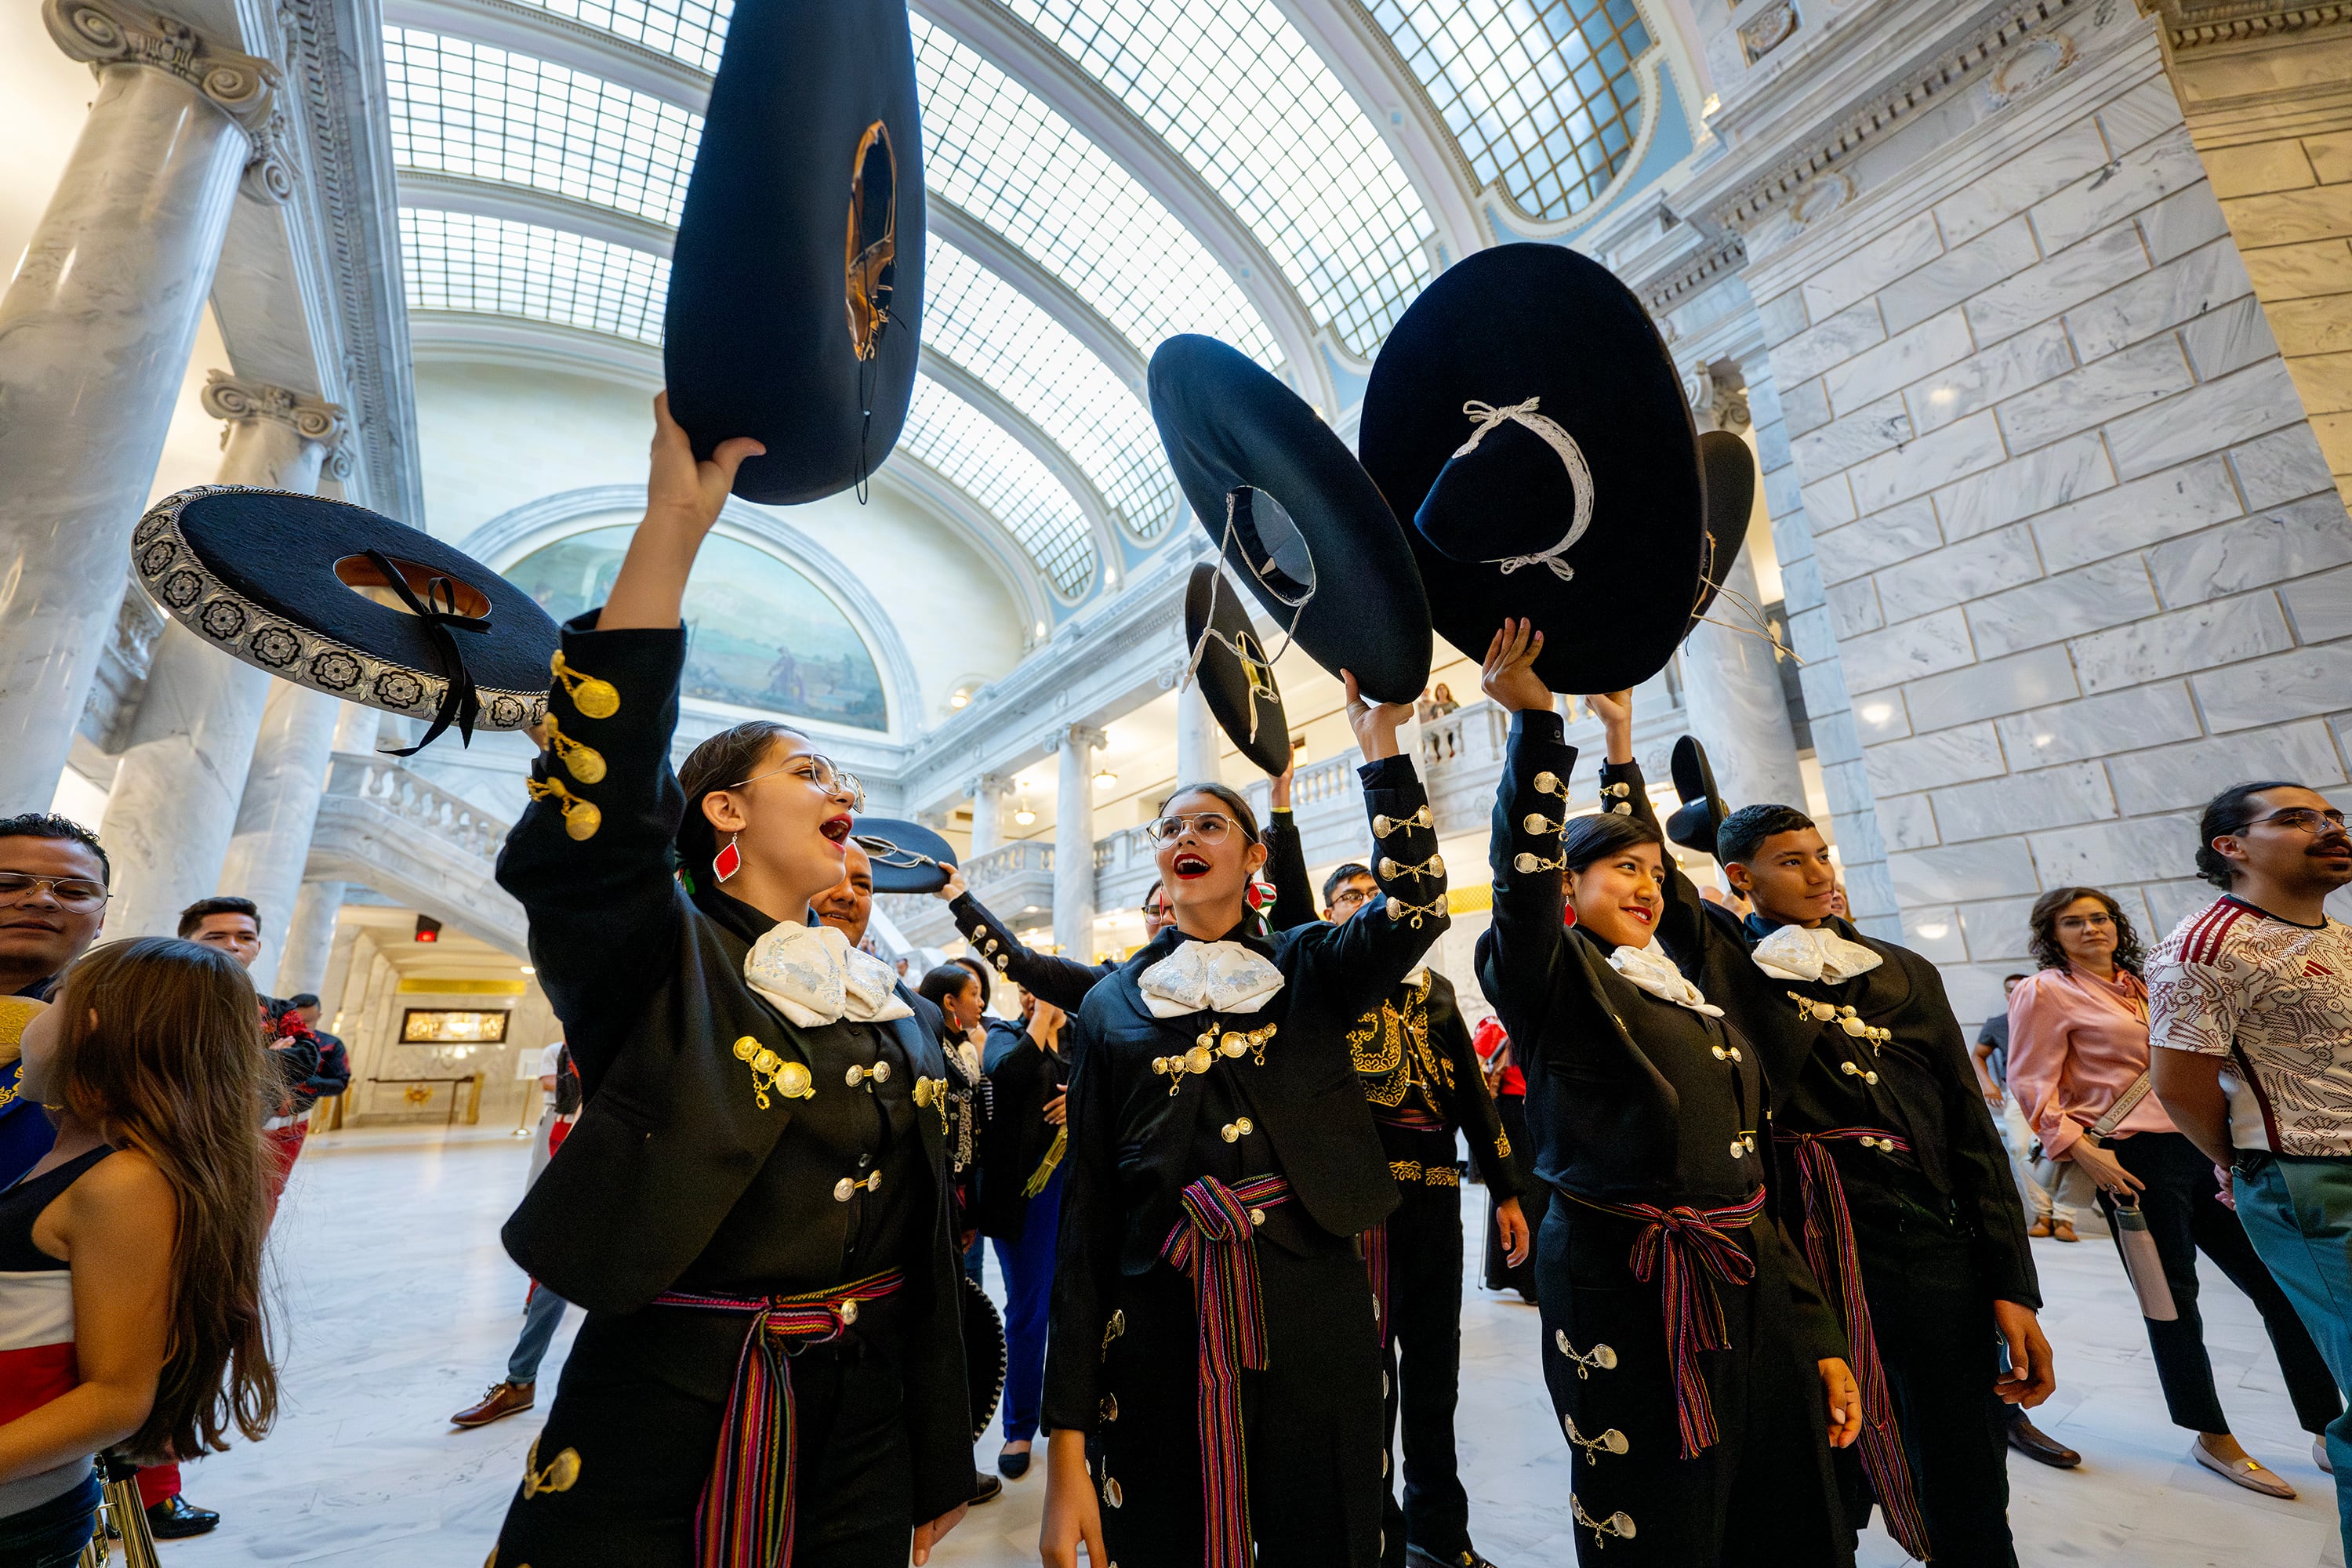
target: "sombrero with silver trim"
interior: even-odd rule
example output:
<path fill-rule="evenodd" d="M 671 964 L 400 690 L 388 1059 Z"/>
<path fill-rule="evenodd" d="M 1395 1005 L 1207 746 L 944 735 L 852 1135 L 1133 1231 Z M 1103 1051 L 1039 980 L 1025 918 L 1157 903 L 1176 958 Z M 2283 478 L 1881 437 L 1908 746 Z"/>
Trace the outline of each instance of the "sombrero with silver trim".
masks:
<path fill-rule="evenodd" d="M 205 485 L 167 495 L 144 515 L 132 535 L 132 562 L 139 581 L 161 607 L 213 647 L 278 678 L 355 703 L 430 721 L 427 742 L 447 729 L 525 730 L 543 718 L 559 629 L 537 604 L 489 568 L 425 533 L 355 505 L 313 495 L 240 487 Z"/>
<path fill-rule="evenodd" d="M 954 847 L 937 833 L 912 821 L 859 815 L 853 818 L 852 837 L 870 856 L 875 891 L 888 893 L 930 893 L 943 887 L 959 863 Z"/>
<path fill-rule="evenodd" d="M 1553 690 L 1588 693 L 1632 688 L 1664 667 L 1689 627 L 1701 573 L 1706 508 L 1696 433 L 1675 363 L 1639 300 L 1604 267 L 1559 245 L 1513 243 L 1469 255 L 1430 283 L 1394 326 L 1371 369 L 1358 437 L 1363 463 L 1406 528 L 1440 635 L 1475 657 L 1506 617 L 1528 616 L 1546 637 L 1535 668 Z"/>
<path fill-rule="evenodd" d="M 1008 1367 L 1007 1343 L 1000 1315 L 985 1290 L 967 1274 L 960 1274 L 964 1286 L 961 1321 L 975 1443 L 984 1436 L 1004 1387 Z"/>
<path fill-rule="evenodd" d="M 1185 645 L 1196 652 L 1190 678 L 1199 683 L 1204 700 L 1223 730 L 1246 757 L 1271 776 L 1279 774 L 1289 763 L 1291 748 L 1288 723 L 1271 663 L 1257 637 L 1243 602 L 1217 565 L 1202 562 L 1192 566 L 1185 603 Z"/>
<path fill-rule="evenodd" d="M 1705 749 L 1696 737 L 1685 735 L 1679 738 L 1672 751 L 1671 772 L 1680 805 L 1666 819 L 1664 836 L 1679 847 L 1715 858 L 1717 834 L 1727 815 Z"/>
<path fill-rule="evenodd" d="M 1698 438 L 1706 491 L 1706 545 L 1698 596 L 1692 614 L 1693 630 L 1699 620 L 1706 617 L 1746 540 L 1752 511 L 1757 477 L 1755 459 L 1746 442 L 1731 432 L 1712 430 L 1701 433 Z"/>

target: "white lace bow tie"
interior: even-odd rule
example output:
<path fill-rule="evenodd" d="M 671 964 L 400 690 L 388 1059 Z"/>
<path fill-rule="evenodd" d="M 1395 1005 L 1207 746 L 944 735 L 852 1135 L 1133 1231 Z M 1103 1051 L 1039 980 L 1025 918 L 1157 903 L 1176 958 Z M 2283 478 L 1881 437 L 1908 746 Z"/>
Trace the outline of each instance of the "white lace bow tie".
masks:
<path fill-rule="evenodd" d="M 911 1016 L 912 1009 L 896 994 L 894 971 L 878 958 L 850 946 L 844 932 L 832 925 L 807 926 L 786 923 L 773 927 L 758 940 L 745 960 L 746 983 L 778 1008 L 795 1026 L 814 1027 L 847 1017 L 856 1022 L 879 1022 Z"/>
<path fill-rule="evenodd" d="M 1626 981 L 1647 993 L 1673 1004 L 1714 1017 L 1724 1016 L 1722 1008 L 1708 1003 L 1699 988 L 1687 980 L 1654 942 L 1640 948 L 1621 944 L 1609 954 L 1608 963 Z"/>
<path fill-rule="evenodd" d="M 1256 1013 L 1286 984 L 1277 966 L 1252 949 L 1235 941 L 1181 942 L 1171 952 L 1142 972 L 1138 982 L 1146 1005 L 1154 1017 L 1170 1018 L 1207 1011 L 1238 1014 Z"/>
<path fill-rule="evenodd" d="M 1755 963 L 1765 973 L 1785 981 L 1842 983 L 1872 971 L 1884 962 L 1879 954 L 1864 945 L 1848 941 L 1827 925 L 1810 929 L 1794 925 L 1780 926 L 1760 942 L 1751 952 Z"/>

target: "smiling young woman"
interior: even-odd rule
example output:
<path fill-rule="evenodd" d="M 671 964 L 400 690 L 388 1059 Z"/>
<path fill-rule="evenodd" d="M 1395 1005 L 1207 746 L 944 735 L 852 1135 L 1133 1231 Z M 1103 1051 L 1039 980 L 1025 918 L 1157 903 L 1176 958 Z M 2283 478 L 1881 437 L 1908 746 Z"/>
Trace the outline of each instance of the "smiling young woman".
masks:
<path fill-rule="evenodd" d="M 527 909 L 537 975 L 562 1021 L 588 1098 L 580 1121 L 503 1233 L 509 1250 L 539 1280 L 589 1310 L 492 1561 L 598 1564 L 771 1562 L 787 1549 L 800 1568 L 884 1568 L 926 1558 L 973 1492 L 940 1055 L 881 961 L 856 951 L 837 925 L 808 923 L 812 902 L 843 881 L 857 782 L 786 725 L 750 722 L 705 740 L 673 777 L 668 763 L 686 644 L 678 613 L 687 576 L 752 441 L 729 441 L 700 464 L 659 399 L 647 509 L 606 605 L 566 626 L 528 810 L 500 858 L 499 880 Z"/>

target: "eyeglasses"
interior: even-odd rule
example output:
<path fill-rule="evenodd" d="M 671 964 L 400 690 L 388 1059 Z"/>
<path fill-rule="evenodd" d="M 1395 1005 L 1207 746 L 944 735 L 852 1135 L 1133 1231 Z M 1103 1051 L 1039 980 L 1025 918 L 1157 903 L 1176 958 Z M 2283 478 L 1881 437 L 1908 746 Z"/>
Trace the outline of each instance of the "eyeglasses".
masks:
<path fill-rule="evenodd" d="M 745 788 L 750 784 L 780 773 L 789 773 L 806 779 L 826 794 L 845 794 L 852 797 L 852 811 L 863 812 L 866 797 L 861 781 L 854 774 L 821 754 L 811 752 L 795 756 L 780 767 L 726 786 L 730 790 Z"/>
<path fill-rule="evenodd" d="M 1168 905 L 1163 902 L 1148 902 L 1140 906 L 1140 912 L 1149 920 L 1166 920 L 1171 918 L 1171 912 Z"/>
<path fill-rule="evenodd" d="M 19 904 L 37 888 L 46 889 L 58 907 L 69 912 L 87 913 L 100 910 L 110 896 L 103 885 L 79 879 L 58 879 L 15 873 L 0 873 L 0 904 Z"/>
<path fill-rule="evenodd" d="M 1214 845 L 1223 841 L 1236 826 L 1233 819 L 1222 814 L 1211 812 L 1187 816 L 1171 815 L 1159 818 L 1146 826 L 1145 832 L 1156 844 L 1172 843 L 1189 833 L 1203 845 Z"/>
<path fill-rule="evenodd" d="M 1373 896 L 1373 892 L 1353 886 L 1341 889 L 1331 896 L 1330 907 L 1335 910 L 1349 909 L 1362 905 Z"/>
<path fill-rule="evenodd" d="M 2111 926 L 2115 923 L 2112 915 L 2104 911 L 2086 914 L 2062 916 L 2056 923 L 2062 927 L 2074 926 L 2092 927 Z"/>
<path fill-rule="evenodd" d="M 2304 807 L 2284 808 L 2255 821 L 2252 826 L 2273 824 L 2299 830 L 2315 837 L 2329 831 L 2343 831 L 2346 827 L 2346 815 L 2338 809 L 2323 811 Z"/>

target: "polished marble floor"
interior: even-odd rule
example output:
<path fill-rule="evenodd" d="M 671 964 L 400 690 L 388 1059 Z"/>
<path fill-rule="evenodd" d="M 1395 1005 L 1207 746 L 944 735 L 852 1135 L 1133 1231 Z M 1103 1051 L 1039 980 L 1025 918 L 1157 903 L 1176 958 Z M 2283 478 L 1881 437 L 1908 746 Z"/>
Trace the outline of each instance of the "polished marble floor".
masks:
<path fill-rule="evenodd" d="M 189 1468 L 187 1495 L 226 1516 L 215 1535 L 163 1546 L 166 1564 L 330 1562 L 341 1568 L 480 1563 L 488 1549 L 538 1422 L 530 1414 L 469 1434 L 445 1422 L 501 1373 L 519 1318 L 523 1280 L 499 1250 L 496 1233 L 525 1178 L 527 1146 L 490 1130 L 346 1132 L 313 1141 L 299 1166 L 274 1237 L 287 1374 L 285 1415 L 272 1437 Z M 2187 1461 L 2188 1437 L 2166 1420 L 2138 1318 L 2112 1250 L 2093 1239 L 2075 1246 L 2037 1243 L 2063 1386 L 2038 1419 L 2087 1457 L 2081 1470 L 2063 1473 L 2012 1460 L 2013 1511 L 2026 1568 L 2342 1568 L 2330 1490 L 2294 1424 L 2258 1319 L 2241 1294 L 2208 1268 L 2205 1293 L 2210 1350 L 2236 1430 L 2250 1449 L 2303 1490 L 2291 1504 L 2246 1494 Z M 1532 1368 L 1538 1334 L 1533 1310 L 1474 1288 L 1465 1304 L 1461 1439 L 1479 1546 L 1503 1568 L 1550 1568 L 1574 1562 L 1566 1500 L 1567 1458 Z M 969 1518 L 933 1559 L 944 1568 L 1007 1568 L 1034 1563 L 1042 1486 L 1034 1475 Z M 1863 1557 L 1874 1568 L 1906 1560 L 1874 1529 Z M 576 1318 L 559 1340 L 545 1375 L 551 1383 Z"/>

